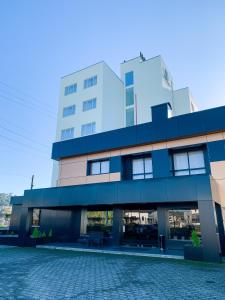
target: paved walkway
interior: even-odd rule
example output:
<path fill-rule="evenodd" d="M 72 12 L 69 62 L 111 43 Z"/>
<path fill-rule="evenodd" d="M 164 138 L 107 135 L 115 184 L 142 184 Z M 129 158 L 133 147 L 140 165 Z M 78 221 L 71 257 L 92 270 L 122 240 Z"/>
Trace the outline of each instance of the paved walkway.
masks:
<path fill-rule="evenodd" d="M 53 244 L 49 244 L 39 245 L 35 247 L 38 248 L 45 249 L 60 250 L 69 251 L 94 253 L 105 254 L 122 255 L 150 257 L 164 258 L 179 259 L 184 259 L 183 252 L 184 251 L 172 250 L 166 250 L 165 252 L 161 252 L 159 248 L 133 247 L 127 247 L 123 246 L 117 247 L 102 247 L 104 248 L 96 247 L 89 247 L 81 246 L 80 244 L 72 243 L 51 243 Z"/>
<path fill-rule="evenodd" d="M 27 248 L 13 248 L 7 249 L 2 248 L 0 251 L 0 299 L 76 299 L 80 300 L 99 299 L 117 299 L 166 300 L 164 299 L 179 300 L 212 299 L 225 300 L 225 264 L 220 265 L 200 263 L 141 257 L 120 256 L 89 253 L 79 253 L 75 252 Z"/>

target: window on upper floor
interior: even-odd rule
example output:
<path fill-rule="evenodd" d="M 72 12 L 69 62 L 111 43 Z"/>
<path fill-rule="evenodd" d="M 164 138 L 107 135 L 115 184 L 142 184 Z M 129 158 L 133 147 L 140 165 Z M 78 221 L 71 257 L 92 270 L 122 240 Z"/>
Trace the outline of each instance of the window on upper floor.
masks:
<path fill-rule="evenodd" d="M 76 106 L 75 105 L 71 105 L 71 106 L 64 107 L 63 110 L 63 117 L 68 117 L 66 116 L 74 115 L 76 111 Z"/>
<path fill-rule="evenodd" d="M 131 88 L 127 88 L 126 91 L 126 106 L 129 106 L 134 105 L 134 90 L 132 86 Z"/>
<path fill-rule="evenodd" d="M 134 124 L 134 107 L 130 107 L 132 108 L 127 108 L 126 111 L 126 124 L 127 128 L 129 126 L 133 126 Z"/>
<path fill-rule="evenodd" d="M 103 160 L 99 161 L 96 161 L 90 162 L 90 175 L 94 175 L 105 174 L 109 173 L 109 160 Z"/>
<path fill-rule="evenodd" d="M 61 139 L 62 141 L 65 140 L 69 139 L 74 138 L 74 128 L 66 128 L 68 129 L 63 129 L 61 132 Z"/>
<path fill-rule="evenodd" d="M 70 94 L 78 92 L 77 91 L 77 84 L 76 83 L 65 87 L 64 91 L 64 95 L 66 96 Z"/>
<path fill-rule="evenodd" d="M 173 170 L 174 176 L 194 175 L 198 174 L 202 174 L 206 173 L 206 169 L 204 155 L 204 151 L 202 150 L 189 150 L 191 151 L 186 151 L 178 152 L 173 154 Z"/>
<path fill-rule="evenodd" d="M 94 76 L 84 80 L 84 89 L 97 85 L 97 75 Z"/>
<path fill-rule="evenodd" d="M 128 86 L 133 85 L 134 81 L 133 71 L 131 71 L 126 73 L 125 74 L 125 86 Z"/>
<path fill-rule="evenodd" d="M 144 179 L 153 178 L 152 159 L 151 157 L 139 157 L 141 158 L 136 158 L 132 159 L 132 178 L 133 180 L 140 179 Z"/>
<path fill-rule="evenodd" d="M 97 108 L 96 107 L 96 100 L 97 102 L 96 98 L 92 98 L 94 99 L 90 99 L 83 102 L 83 112 Z"/>
<path fill-rule="evenodd" d="M 96 129 L 96 123 L 94 122 L 90 122 L 92 123 L 89 123 L 82 125 L 81 130 L 81 136 L 85 136 L 90 135 L 95 133 Z"/>

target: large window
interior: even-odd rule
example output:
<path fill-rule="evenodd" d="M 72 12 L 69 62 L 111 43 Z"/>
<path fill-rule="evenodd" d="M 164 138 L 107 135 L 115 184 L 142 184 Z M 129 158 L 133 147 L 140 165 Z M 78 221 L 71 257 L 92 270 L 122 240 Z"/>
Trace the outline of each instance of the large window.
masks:
<path fill-rule="evenodd" d="M 134 107 L 126 109 L 126 124 L 127 128 L 129 126 L 133 126 L 134 124 Z"/>
<path fill-rule="evenodd" d="M 158 224 L 157 211 L 154 209 L 147 210 L 128 210 L 124 211 L 123 216 L 123 243 L 128 245 L 151 246 L 157 246 L 158 236 L 158 227 L 157 222 Z"/>
<path fill-rule="evenodd" d="M 110 236 L 112 231 L 113 217 L 113 211 L 109 211 L 105 210 L 107 211 L 88 211 L 87 214 L 87 232 L 103 232 L 104 236 L 105 237 Z"/>
<path fill-rule="evenodd" d="M 191 209 L 187 210 L 183 209 L 177 210 L 173 209 L 175 210 L 169 210 L 168 214 L 169 220 L 169 234 L 170 234 L 169 238 L 172 239 L 188 240 L 191 239 L 191 235 L 193 230 L 196 230 L 199 236 L 201 235 L 200 228 L 200 224 L 199 213 L 198 209 Z"/>
<path fill-rule="evenodd" d="M 129 106 L 134 105 L 134 90 L 132 86 L 131 88 L 127 88 L 126 91 L 126 106 Z"/>
<path fill-rule="evenodd" d="M 90 175 L 94 175 L 105 174 L 109 173 L 109 160 L 105 160 L 101 161 L 96 161 L 90 162 Z"/>
<path fill-rule="evenodd" d="M 90 123 L 82 125 L 81 130 L 81 136 L 85 136 L 90 135 L 95 133 L 96 129 L 96 124 L 97 123 L 93 122 L 91 123 Z"/>
<path fill-rule="evenodd" d="M 71 106 L 64 107 L 63 110 L 63 117 L 68 117 L 66 116 L 74 115 L 76 110 L 76 106 L 75 105 L 71 105 Z"/>
<path fill-rule="evenodd" d="M 175 176 L 192 175 L 198 174 L 202 174 L 206 173 L 205 163 L 204 158 L 204 154 L 203 150 L 199 150 L 195 151 L 189 151 L 174 153 L 173 156 L 173 171 Z"/>
<path fill-rule="evenodd" d="M 84 89 L 91 87 L 95 85 L 97 85 L 97 76 L 92 76 L 94 77 L 91 77 L 87 79 L 84 80 Z"/>
<path fill-rule="evenodd" d="M 152 165 L 152 161 L 151 157 L 146 157 L 142 158 L 136 158 L 132 160 L 132 176 L 133 180 L 139 179 L 143 179 L 152 178 L 153 176 Z"/>
<path fill-rule="evenodd" d="M 74 128 L 67 128 L 69 129 L 65 129 L 61 131 L 61 140 L 65 140 L 69 139 L 74 138 Z"/>
<path fill-rule="evenodd" d="M 64 91 L 64 95 L 66 96 L 73 93 L 76 93 L 77 89 L 77 84 L 76 83 L 65 87 Z"/>
<path fill-rule="evenodd" d="M 83 102 L 83 112 L 86 111 L 91 110 L 96 108 L 96 98 L 92 98 L 94 99 L 90 99 Z"/>
<path fill-rule="evenodd" d="M 134 81 L 133 71 L 131 71 L 126 73 L 125 74 L 125 86 L 128 86 L 133 85 Z"/>

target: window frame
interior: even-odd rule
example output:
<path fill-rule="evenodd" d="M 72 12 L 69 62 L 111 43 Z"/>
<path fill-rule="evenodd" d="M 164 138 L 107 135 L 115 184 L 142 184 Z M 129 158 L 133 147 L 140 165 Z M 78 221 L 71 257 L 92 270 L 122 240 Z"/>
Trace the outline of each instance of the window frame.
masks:
<path fill-rule="evenodd" d="M 204 147 L 195 147 L 193 148 L 183 148 L 175 150 L 173 150 L 171 154 L 172 166 L 172 172 L 173 176 L 179 177 L 180 176 L 190 176 L 206 174 L 208 173 L 207 162 L 206 160 L 205 149 Z M 195 168 L 191 168 L 190 165 L 189 153 L 192 152 L 199 152 L 197 151 L 201 151 L 203 155 L 204 165 L 204 167 Z M 189 169 L 175 169 L 174 159 L 174 155 L 181 153 L 180 154 L 184 153 L 187 154 L 188 168 Z M 200 170 L 204 170 L 205 172 L 194 174 L 190 173 L 193 171 L 197 171 Z M 188 174 L 181 175 L 177 175 L 175 174 L 179 172 L 187 172 Z"/>
<path fill-rule="evenodd" d="M 90 99 L 89 99 L 82 102 L 82 112 L 85 112 L 91 110 L 96 109 L 97 105 L 97 98 L 95 97 Z M 89 104 L 87 103 L 92 103 L 92 107 L 87 109 L 85 109 L 85 104 Z M 94 102 L 94 106 L 93 104 Z"/>
<path fill-rule="evenodd" d="M 131 162 L 131 176 L 132 180 L 151 179 L 154 177 L 153 174 L 153 169 L 152 156 L 150 155 L 143 155 L 139 156 L 136 156 L 132 157 Z M 142 159 L 143 161 L 143 171 L 145 172 L 141 173 L 135 173 L 134 175 L 133 170 L 133 163 L 135 160 L 139 160 Z M 146 172 L 145 160 L 147 159 L 150 159 L 151 163 L 152 172 Z M 143 178 L 133 178 L 136 176 L 143 176 Z M 149 176 L 151 177 L 146 177 Z"/>
<path fill-rule="evenodd" d="M 61 130 L 61 141 L 70 140 L 68 139 L 73 139 L 75 135 L 75 132 L 74 127 L 70 127 L 72 128 L 66 128 Z M 68 130 L 72 131 L 72 136 L 70 137 L 63 138 L 62 136 L 64 131 L 65 132 Z"/>
<path fill-rule="evenodd" d="M 64 96 L 68 96 L 69 95 L 77 92 L 77 83 L 73 83 L 73 84 L 68 85 L 64 87 Z"/>
<path fill-rule="evenodd" d="M 129 87 L 134 85 L 134 73 L 133 71 L 129 71 L 125 73 L 125 87 Z M 129 78 L 129 74 L 130 75 L 132 74 L 131 78 Z"/>
<path fill-rule="evenodd" d="M 63 107 L 63 118 L 65 118 L 76 114 L 76 105 L 74 104 L 72 105 L 71 105 Z M 66 114 L 65 113 L 66 109 L 70 109 L 68 108 L 74 108 L 74 111 L 72 113 Z"/>
<path fill-rule="evenodd" d="M 91 122 L 83 124 L 81 126 L 81 137 L 89 136 L 95 134 L 96 132 L 96 122 Z M 87 125 L 91 125 L 93 127 L 94 125 L 94 132 L 92 132 L 88 134 L 83 135 L 82 132 L 84 131 L 82 131 L 85 125 L 86 127 Z"/>
<path fill-rule="evenodd" d="M 84 89 L 86 89 L 97 85 L 98 79 L 97 80 L 97 75 L 93 75 L 95 76 L 92 76 L 88 78 L 84 79 L 83 86 Z"/>
<path fill-rule="evenodd" d="M 95 160 L 88 161 L 88 166 L 87 175 L 90 176 L 100 175 L 109 174 L 110 172 L 110 159 L 106 158 L 105 159 Z M 92 166 L 94 163 L 98 163 L 100 164 L 99 171 L 100 169 L 99 173 L 94 173 L 93 175 L 92 170 Z M 104 162 L 108 162 L 108 172 L 102 172 L 102 163 L 106 163 Z"/>

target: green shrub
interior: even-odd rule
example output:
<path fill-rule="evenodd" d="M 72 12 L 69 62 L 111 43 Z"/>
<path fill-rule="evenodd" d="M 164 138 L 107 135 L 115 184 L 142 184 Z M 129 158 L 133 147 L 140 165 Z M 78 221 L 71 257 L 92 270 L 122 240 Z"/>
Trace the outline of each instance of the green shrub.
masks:
<path fill-rule="evenodd" d="M 46 235 L 45 230 L 42 234 L 42 238 L 46 238 Z"/>
<path fill-rule="evenodd" d="M 33 231 L 31 236 L 34 238 L 39 238 L 40 237 L 40 233 L 38 228 L 36 226 Z"/>
<path fill-rule="evenodd" d="M 51 228 L 48 235 L 48 236 L 50 239 L 53 235 L 52 229 Z"/>
<path fill-rule="evenodd" d="M 193 229 L 191 237 L 192 241 L 194 247 L 200 247 L 201 243 L 200 239 L 195 229 L 194 231 Z"/>

